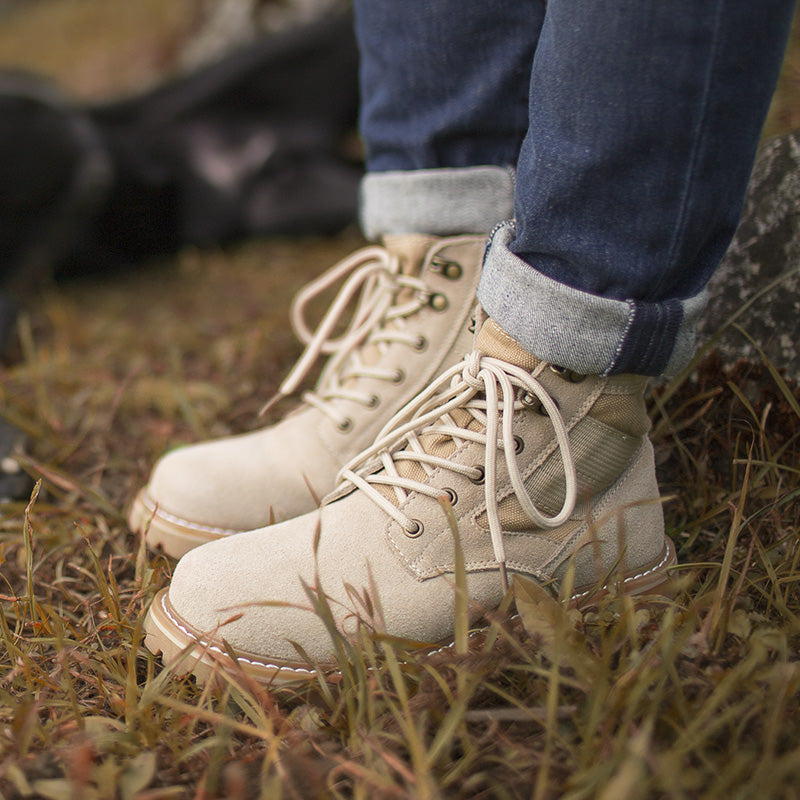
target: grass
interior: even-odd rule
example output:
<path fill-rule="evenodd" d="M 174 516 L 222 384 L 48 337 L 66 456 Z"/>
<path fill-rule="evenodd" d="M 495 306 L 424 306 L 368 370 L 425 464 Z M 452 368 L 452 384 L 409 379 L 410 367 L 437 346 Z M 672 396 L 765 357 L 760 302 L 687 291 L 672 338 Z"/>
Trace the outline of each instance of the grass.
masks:
<path fill-rule="evenodd" d="M 353 235 L 331 240 L 270 240 L 225 252 L 195 253 L 100 284 L 86 283 L 51 289 L 23 325 L 23 359 L 2 371 L 1 407 L 35 434 L 29 467 L 43 482 L 32 502 L 0 509 L 0 665 L 0 792 L 4 798 L 501 797 L 581 798 L 794 797 L 800 768 L 800 664 L 797 659 L 800 601 L 798 394 L 764 364 L 742 364 L 724 373 L 711 355 L 684 381 L 653 393 L 652 414 L 669 530 L 679 547 L 681 591 L 674 600 L 648 605 L 611 597 L 590 613 L 568 612 L 529 583 L 515 587 L 521 619 L 497 618 L 489 637 L 432 657 L 404 659 L 392 642 L 364 638 L 359 648 L 339 639 L 342 679 L 267 692 L 234 672 L 206 690 L 166 672 L 141 646 L 142 611 L 170 575 L 171 562 L 143 550 L 120 516 L 156 456 L 172 445 L 257 425 L 257 410 L 299 351 L 285 326 L 285 307 L 296 286 L 357 243 Z"/>
<path fill-rule="evenodd" d="M 331 239 L 274 239 L 220 252 L 193 252 L 109 279 L 48 288 L 22 323 L 20 361 L 0 369 L 0 409 L 33 435 L 27 469 L 40 480 L 29 501 L 0 507 L 0 798 L 64 798 L 393 798 L 797 798 L 800 794 L 800 502 L 800 393 L 768 363 L 743 363 L 724 371 L 712 352 L 686 378 L 652 392 L 651 409 L 667 525 L 680 554 L 677 597 L 651 604 L 611 596 L 590 611 L 567 611 L 533 584 L 519 580 L 514 587 L 519 618 L 498 613 L 487 636 L 468 638 L 460 626 L 457 647 L 429 657 L 406 656 L 395 642 L 362 636 L 359 647 L 339 638 L 341 678 L 267 691 L 233 670 L 202 690 L 190 679 L 168 673 L 142 647 L 142 614 L 156 590 L 169 580 L 172 562 L 144 550 L 127 529 L 122 512 L 159 454 L 175 444 L 256 427 L 258 410 L 299 352 L 286 323 L 288 301 L 297 287 L 358 244 L 355 235 Z M 774 108 L 792 107 L 782 95 Z"/>
<path fill-rule="evenodd" d="M 145 552 L 118 514 L 144 477 L 153 455 L 178 442 L 241 428 L 297 351 L 275 327 L 290 291 L 279 265 L 299 266 L 297 241 L 272 241 L 225 253 L 198 254 L 110 285 L 53 290 L 32 320 L 24 362 L 3 372 L 3 405 L 38 431 L 30 467 L 45 478 L 30 504 L 3 508 L 0 520 L 2 677 L 0 681 L 0 790 L 4 798 L 501 797 L 582 798 L 795 797 L 800 768 L 800 664 L 797 659 L 800 601 L 798 395 L 764 365 L 741 365 L 726 374 L 708 357 L 685 383 L 653 394 L 654 436 L 661 466 L 668 526 L 680 550 L 679 592 L 675 599 L 650 605 L 612 596 L 590 612 L 567 611 L 533 583 L 516 583 L 517 620 L 498 613 L 489 635 L 434 656 L 405 658 L 394 642 L 363 637 L 358 647 L 338 638 L 341 678 L 269 691 L 233 671 L 206 689 L 166 672 L 141 646 L 141 616 L 154 591 L 169 579 L 170 561 Z M 272 297 L 275 308 L 246 308 L 238 315 L 200 316 L 197 304 L 206 294 L 220 300 L 227 285 L 231 296 Z M 172 299 L 184 288 L 182 302 L 168 324 L 163 303 L 147 302 L 147 291 Z M 331 257 L 354 244 L 345 238 L 305 243 Z"/>

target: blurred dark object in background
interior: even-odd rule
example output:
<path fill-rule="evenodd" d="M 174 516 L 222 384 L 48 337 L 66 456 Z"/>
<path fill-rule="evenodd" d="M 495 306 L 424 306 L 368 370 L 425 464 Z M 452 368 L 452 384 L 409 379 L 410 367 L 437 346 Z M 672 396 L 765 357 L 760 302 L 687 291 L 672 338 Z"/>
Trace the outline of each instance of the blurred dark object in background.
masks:
<path fill-rule="evenodd" d="M 217 61 L 138 96 L 95 106 L 71 104 L 49 81 L 25 73 L 0 73 L 0 293 L 0 354 L 13 328 L 14 308 L 42 279 L 126 268 L 152 257 L 173 253 L 186 245 L 217 245 L 252 236 L 279 233 L 330 233 L 355 220 L 361 163 L 351 152 L 357 116 L 357 53 L 350 13 L 337 13 L 314 22 L 260 38 Z"/>
<path fill-rule="evenodd" d="M 357 109 L 357 54 L 350 14 L 341 14 L 264 38 L 217 62 L 137 98 L 85 110 L 104 138 L 115 172 L 104 209 L 80 246 L 59 264 L 62 271 L 111 266 L 173 251 L 186 244 L 215 244 L 268 233 L 333 232 L 355 219 L 358 183 L 363 168 L 346 153 L 347 138 L 355 128 Z"/>
<path fill-rule="evenodd" d="M 101 134 L 84 113 L 71 105 L 55 87 L 34 75 L 16 72 L 5 72 L 0 75 L 0 283 L 4 295 L 0 300 L 0 336 L 6 337 L 12 332 L 14 314 L 20 298 L 26 297 L 51 272 L 56 261 L 77 244 L 100 207 L 111 183 L 111 164 Z"/>

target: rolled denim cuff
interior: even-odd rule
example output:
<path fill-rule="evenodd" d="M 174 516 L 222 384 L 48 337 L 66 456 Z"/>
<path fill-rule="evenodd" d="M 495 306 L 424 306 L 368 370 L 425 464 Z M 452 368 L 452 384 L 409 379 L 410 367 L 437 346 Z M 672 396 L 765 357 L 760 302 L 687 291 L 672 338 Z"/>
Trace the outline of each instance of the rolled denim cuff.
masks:
<path fill-rule="evenodd" d="M 510 168 L 491 166 L 368 173 L 361 183 L 360 214 L 362 229 L 367 238 L 373 239 L 385 234 L 422 233 L 443 236 L 463 234 L 489 234 L 498 223 L 513 216 L 514 190 L 514 171 Z"/>
<path fill-rule="evenodd" d="M 626 373 L 654 376 L 674 374 L 687 365 L 694 353 L 697 323 L 706 303 L 706 291 L 685 300 L 675 299 L 654 303 L 606 298 L 577 289 L 549 278 L 511 252 L 508 246 L 514 237 L 514 222 L 505 222 L 494 231 L 487 250 L 477 297 L 485 311 L 510 335 L 537 357 L 582 374 L 608 375 Z"/>

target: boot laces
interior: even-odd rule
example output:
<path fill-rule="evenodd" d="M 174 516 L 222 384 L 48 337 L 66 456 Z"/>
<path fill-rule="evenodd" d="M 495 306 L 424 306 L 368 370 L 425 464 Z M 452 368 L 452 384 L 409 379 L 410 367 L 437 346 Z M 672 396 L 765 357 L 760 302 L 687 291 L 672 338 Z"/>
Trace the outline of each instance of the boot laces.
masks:
<path fill-rule="evenodd" d="M 294 394 L 318 359 L 323 355 L 330 356 L 315 390 L 304 392 L 302 397 L 305 402 L 318 408 L 341 426 L 347 419 L 331 402 L 337 399 L 351 399 L 368 406 L 373 400 L 373 395 L 344 386 L 350 379 L 367 377 L 390 381 L 397 381 L 397 371 L 363 363 L 358 352 L 367 340 L 375 344 L 382 352 L 392 342 L 402 342 L 413 347 L 418 345 L 418 336 L 403 330 L 404 318 L 416 313 L 427 304 L 431 292 L 421 279 L 400 273 L 399 259 L 383 247 L 371 246 L 360 250 L 343 260 L 301 289 L 295 297 L 290 310 L 290 321 L 296 335 L 307 347 L 277 390 L 277 394 L 261 409 L 262 416 L 278 399 Z M 342 280 L 344 283 L 316 328 L 313 332 L 306 321 L 306 310 L 312 300 Z M 355 299 L 356 307 L 343 333 L 334 338 L 334 331 L 340 326 L 345 312 Z"/>
<path fill-rule="evenodd" d="M 403 475 L 398 471 L 397 461 L 415 461 L 429 476 L 436 469 L 442 469 L 484 482 L 487 515 L 494 556 L 499 567 L 504 589 L 508 588 L 505 551 L 497 497 L 497 454 L 502 451 L 513 492 L 530 521 L 539 528 L 555 528 L 565 523 L 574 511 L 577 495 L 577 477 L 566 425 L 556 403 L 537 378 L 546 366 L 543 362 L 531 373 L 513 364 L 473 351 L 464 361 L 448 369 L 422 393 L 400 410 L 383 428 L 372 446 L 343 466 L 337 479 L 355 485 L 411 535 L 417 531 L 419 523 L 409 518 L 399 507 L 411 491 L 437 499 L 448 495 L 444 491 Z M 513 429 L 514 413 L 526 408 L 519 398 L 527 394 L 537 397 L 553 427 L 565 474 L 565 497 L 560 511 L 552 516 L 545 515 L 536 507 L 526 490 L 518 462 Z M 457 445 L 462 442 L 476 442 L 484 446 L 483 468 L 461 464 L 426 451 L 422 437 L 428 434 L 449 437 Z M 396 505 L 375 486 L 391 486 L 397 499 Z"/>

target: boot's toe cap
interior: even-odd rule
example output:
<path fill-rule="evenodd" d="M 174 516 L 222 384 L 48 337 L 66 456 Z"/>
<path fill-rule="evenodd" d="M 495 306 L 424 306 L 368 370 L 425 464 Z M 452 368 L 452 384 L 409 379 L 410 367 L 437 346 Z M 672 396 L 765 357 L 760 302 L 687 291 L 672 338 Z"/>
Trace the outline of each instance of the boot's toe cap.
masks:
<path fill-rule="evenodd" d="M 177 564 L 168 593 L 168 603 L 179 619 L 187 624 L 204 643 L 225 641 L 235 652 L 268 662 L 297 662 L 302 659 L 291 641 L 298 640 L 312 659 L 325 659 L 332 650 L 331 640 L 323 621 L 314 611 L 303 583 L 314 585 L 313 540 L 317 511 L 269 528 L 240 534 L 233 538 L 210 542 L 187 553 Z"/>

